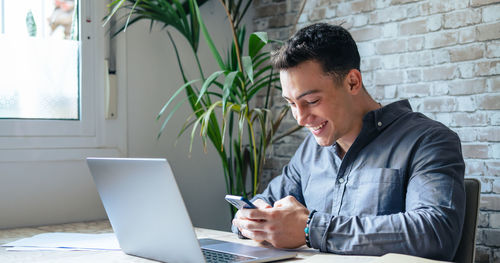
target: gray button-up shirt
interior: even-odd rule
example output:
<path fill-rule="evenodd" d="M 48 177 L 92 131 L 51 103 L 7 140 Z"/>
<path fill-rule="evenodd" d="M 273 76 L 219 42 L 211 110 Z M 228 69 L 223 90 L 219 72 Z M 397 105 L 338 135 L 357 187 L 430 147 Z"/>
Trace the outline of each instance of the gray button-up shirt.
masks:
<path fill-rule="evenodd" d="M 310 210 L 317 210 L 310 223 L 310 242 L 313 247 L 325 252 L 331 252 L 340 254 L 381 255 L 391 252 L 407 254 L 443 260 L 451 260 L 455 254 L 460 239 L 465 210 L 464 169 L 460 140 L 455 133 L 440 123 L 432 120 L 422 114 L 413 112 L 408 101 L 403 100 L 370 112 L 364 116 L 362 130 L 342 160 L 338 157 L 336 144 L 328 147 L 319 146 L 312 135 L 308 136 L 300 146 L 288 165 L 284 167 L 282 175 L 273 179 L 263 193 L 255 196 L 253 200 L 260 198 L 271 204 L 288 195 L 292 195 Z"/>

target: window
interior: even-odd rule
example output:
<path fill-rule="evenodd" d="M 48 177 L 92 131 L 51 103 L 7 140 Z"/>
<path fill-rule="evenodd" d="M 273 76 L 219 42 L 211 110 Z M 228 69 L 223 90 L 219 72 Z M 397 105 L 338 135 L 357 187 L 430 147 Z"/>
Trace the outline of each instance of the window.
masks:
<path fill-rule="evenodd" d="M 76 160 L 91 155 L 106 155 L 110 156 L 123 155 L 125 135 L 108 135 L 113 130 L 121 130 L 125 124 L 123 119 L 108 121 L 104 118 L 104 92 L 106 85 L 105 57 L 110 45 L 108 33 L 102 26 L 102 19 L 106 13 L 106 1 L 68 0 L 0 0 L 0 156 L 0 160 L 57 160 Z"/>
<path fill-rule="evenodd" d="M 78 1 L 70 0 L 40 0 L 24 1 L 0 0 L 2 11 L 0 20 L 2 24 L 2 34 L 0 34 L 0 72 L 7 73 L 0 80 L 0 118 L 57 119 L 79 120 L 79 48 Z"/>

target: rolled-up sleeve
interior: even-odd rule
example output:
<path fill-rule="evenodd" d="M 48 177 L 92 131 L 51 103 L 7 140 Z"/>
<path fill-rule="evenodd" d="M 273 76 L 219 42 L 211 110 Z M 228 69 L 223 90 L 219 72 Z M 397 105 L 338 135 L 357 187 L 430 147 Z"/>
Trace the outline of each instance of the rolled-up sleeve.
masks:
<path fill-rule="evenodd" d="M 382 255 L 388 253 L 400 253 L 442 260 L 452 260 L 459 243 L 465 214 L 464 164 L 461 152 L 460 141 L 455 133 L 445 128 L 441 129 L 437 128 L 426 133 L 413 147 L 406 190 L 404 212 L 386 215 L 348 216 L 342 215 L 336 216 L 327 213 L 317 212 L 312 219 L 310 225 L 310 237 L 312 246 L 324 252 L 331 252 L 341 254 L 374 255 Z"/>

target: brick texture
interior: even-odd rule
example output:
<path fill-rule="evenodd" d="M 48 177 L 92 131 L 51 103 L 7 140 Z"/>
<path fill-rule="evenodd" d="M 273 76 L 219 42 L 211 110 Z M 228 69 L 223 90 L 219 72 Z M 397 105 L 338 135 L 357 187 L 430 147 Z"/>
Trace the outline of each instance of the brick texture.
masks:
<path fill-rule="evenodd" d="M 376 100 L 383 104 L 407 98 L 414 109 L 448 126 L 458 134 L 462 141 L 463 154 L 466 165 L 466 176 L 480 179 L 482 187 L 475 262 L 500 262 L 500 0 L 307 0 L 297 28 L 316 22 L 326 22 L 334 24 L 341 24 L 351 32 L 358 45 L 361 56 L 361 68 L 365 87 Z M 300 6 L 301 0 L 268 0 L 255 2 L 255 29 L 267 31 L 272 39 L 285 40 L 289 37 Z M 267 161 L 263 176 L 268 179 L 280 174 L 281 170 L 308 132 L 303 130 L 291 136 L 285 137 L 275 144 L 272 153 Z M 294 119 L 288 116 L 283 130 L 294 125 Z"/>

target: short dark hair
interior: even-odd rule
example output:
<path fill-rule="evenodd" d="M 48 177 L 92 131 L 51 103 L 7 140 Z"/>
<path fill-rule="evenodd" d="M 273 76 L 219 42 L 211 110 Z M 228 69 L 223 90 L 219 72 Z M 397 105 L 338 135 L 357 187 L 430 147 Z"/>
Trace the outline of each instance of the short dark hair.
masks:
<path fill-rule="evenodd" d="M 347 30 L 340 26 L 332 25 L 325 23 L 316 23 L 301 29 L 295 34 L 280 48 L 272 53 L 272 63 L 275 69 L 284 70 L 294 67 L 305 61 L 314 60 L 320 63 L 325 73 L 333 75 L 336 80 L 341 81 L 351 69 L 355 69 L 360 70 L 360 56 L 356 44 L 351 35 Z"/>

